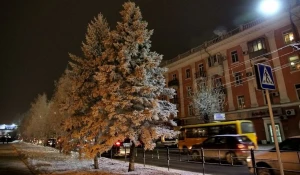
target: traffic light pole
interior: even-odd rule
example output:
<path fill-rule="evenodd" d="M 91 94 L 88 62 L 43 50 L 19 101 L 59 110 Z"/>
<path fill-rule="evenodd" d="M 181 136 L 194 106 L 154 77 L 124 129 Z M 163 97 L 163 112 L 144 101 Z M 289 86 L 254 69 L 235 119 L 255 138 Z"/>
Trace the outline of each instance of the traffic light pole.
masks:
<path fill-rule="evenodd" d="M 280 172 L 281 175 L 284 175 L 283 167 L 282 163 L 281 158 L 279 147 L 277 136 L 274 120 L 272 107 L 271 105 L 269 91 L 267 88 L 265 91 L 267 99 L 268 106 L 269 110 L 270 118 L 272 127 L 272 131 L 275 145 L 278 161 Z"/>

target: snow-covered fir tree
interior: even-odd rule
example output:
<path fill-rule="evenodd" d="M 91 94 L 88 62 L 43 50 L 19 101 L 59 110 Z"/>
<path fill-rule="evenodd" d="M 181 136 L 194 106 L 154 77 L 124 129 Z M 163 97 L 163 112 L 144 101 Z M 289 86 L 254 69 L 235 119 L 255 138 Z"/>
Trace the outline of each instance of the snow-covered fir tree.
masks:
<path fill-rule="evenodd" d="M 90 143 L 94 139 L 98 137 L 99 133 L 99 125 L 101 121 L 93 117 L 91 107 L 101 99 L 101 97 L 96 95 L 98 87 L 97 81 L 94 77 L 99 67 L 102 63 L 101 56 L 103 51 L 105 50 L 103 41 L 107 38 L 109 33 L 109 29 L 108 25 L 106 21 L 100 13 L 96 18 L 94 18 L 88 26 L 86 35 L 86 39 L 83 43 L 81 48 L 84 56 L 80 57 L 70 54 L 71 60 L 69 64 L 71 67 L 69 73 L 71 80 L 71 86 L 72 88 L 70 96 L 70 102 L 71 102 L 67 108 L 69 113 L 71 116 L 64 121 L 64 127 L 68 134 L 67 138 L 73 141 L 69 144 L 77 145 L 78 143 L 81 145 L 79 150 L 80 154 L 84 152 L 90 153 L 89 148 L 91 147 L 83 147 L 84 143 L 85 145 L 88 139 Z M 69 145 L 63 145 L 70 148 Z M 93 151 L 92 154 L 96 154 Z M 99 165 L 96 162 L 95 165 Z M 86 150 L 80 149 L 82 148 Z"/>
<path fill-rule="evenodd" d="M 71 72 L 72 89 L 73 95 L 72 93 L 73 102 L 70 109 L 73 114 L 78 116 L 85 115 L 90 112 L 90 108 L 93 104 L 99 100 L 99 97 L 96 97 L 93 93 L 94 88 L 96 88 L 97 83 L 94 77 L 96 71 L 101 63 L 100 57 L 103 50 L 104 49 L 103 42 L 108 36 L 109 30 L 108 24 L 101 14 L 100 14 L 88 25 L 86 37 L 86 41 L 82 43 L 82 49 L 84 56 L 80 57 L 70 54 L 71 61 L 68 63 L 70 64 L 72 73 Z"/>
<path fill-rule="evenodd" d="M 100 139 L 103 144 L 101 148 L 105 147 L 111 147 L 117 140 L 123 140 L 128 137 L 132 140 L 131 155 L 134 155 L 135 146 L 140 140 L 144 145 L 145 149 L 153 149 L 155 145 L 153 141 L 163 135 L 167 137 L 174 137 L 177 133 L 163 123 L 171 123 L 171 125 L 176 125 L 170 117 L 172 116 L 176 117 L 177 113 L 176 106 L 167 101 L 160 100 L 159 97 L 163 95 L 171 97 L 174 95 L 174 89 L 166 88 L 165 79 L 163 75 L 167 69 L 159 67 L 163 56 L 155 52 L 150 51 L 151 43 L 150 38 L 153 32 L 147 29 L 147 22 L 143 21 L 140 9 L 132 2 L 127 2 L 123 4 L 124 9 L 120 13 L 122 17 L 122 21 L 117 23 L 116 30 L 112 31 L 109 38 L 105 42 L 105 50 L 103 53 L 103 63 L 99 68 L 99 72 L 96 77 L 99 82 L 99 96 L 101 99 L 93 108 L 95 116 L 101 116 L 101 132 Z M 130 157 L 129 171 L 134 171 L 134 156 Z"/>
<path fill-rule="evenodd" d="M 212 121 L 212 116 L 213 118 L 214 113 L 218 113 L 223 111 L 225 103 L 225 99 L 224 88 L 221 84 L 213 84 L 213 80 L 209 82 L 204 82 L 200 83 L 198 82 L 196 90 L 193 93 L 192 98 L 192 102 L 195 112 L 195 113 L 200 119 L 202 121 L 206 123 Z"/>

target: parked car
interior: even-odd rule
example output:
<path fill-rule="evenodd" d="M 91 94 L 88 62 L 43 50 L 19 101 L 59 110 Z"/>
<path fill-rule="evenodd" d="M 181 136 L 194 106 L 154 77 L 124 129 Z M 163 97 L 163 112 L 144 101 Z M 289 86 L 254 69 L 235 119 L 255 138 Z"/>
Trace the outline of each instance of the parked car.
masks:
<path fill-rule="evenodd" d="M 160 137 L 156 142 L 156 147 L 177 147 L 178 143 L 178 139 L 176 138 L 170 138 Z"/>
<path fill-rule="evenodd" d="M 203 155 L 201 155 L 201 148 L 203 148 L 204 156 L 205 160 L 211 159 L 220 160 L 224 160 L 229 163 L 237 163 L 240 161 L 246 161 L 246 159 L 250 154 L 249 148 L 250 149 L 254 149 L 255 147 L 254 143 L 246 136 L 238 135 L 234 134 L 232 135 L 217 135 L 209 137 L 201 144 L 198 144 L 191 147 L 193 148 L 189 150 L 189 154 L 191 155 L 193 160 L 197 160 L 201 159 Z"/>
<path fill-rule="evenodd" d="M 52 138 L 51 138 L 47 140 L 46 145 L 46 146 L 55 147 L 56 145 L 56 139 Z"/>
<path fill-rule="evenodd" d="M 287 139 L 280 143 L 279 146 L 281 158 L 282 163 L 285 174 L 300 174 L 300 161 L 299 163 L 300 157 L 300 136 L 295 136 Z M 269 175 L 280 174 L 278 160 L 276 150 L 276 148 L 273 148 L 273 149 L 266 151 L 254 154 L 256 164 L 257 168 L 257 174 L 260 175 Z M 249 156 L 247 159 L 247 164 L 249 169 L 253 174 L 254 169 L 253 169 L 251 157 Z"/>
<path fill-rule="evenodd" d="M 130 154 L 131 141 L 130 139 L 126 139 L 123 141 L 118 141 L 114 144 L 110 150 L 102 154 L 104 156 L 108 156 L 112 155 L 114 157 L 119 157 L 123 156 L 127 155 L 126 156 Z"/>

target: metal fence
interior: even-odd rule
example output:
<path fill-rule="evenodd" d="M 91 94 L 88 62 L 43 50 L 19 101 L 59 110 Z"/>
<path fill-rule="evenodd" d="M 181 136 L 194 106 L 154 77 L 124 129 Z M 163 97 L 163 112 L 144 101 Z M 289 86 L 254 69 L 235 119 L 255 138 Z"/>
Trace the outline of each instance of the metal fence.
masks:
<path fill-rule="evenodd" d="M 202 169 L 202 173 L 205 174 L 206 169 L 205 165 L 232 166 L 232 167 L 243 166 L 247 166 L 252 174 L 258 175 L 261 174 L 279 174 L 279 167 L 275 151 L 271 150 L 228 149 L 188 149 L 180 150 L 177 148 L 157 148 L 153 150 L 149 151 L 145 150 L 142 148 L 137 148 L 136 152 L 135 157 L 141 159 L 144 166 L 147 165 L 147 161 L 154 160 L 158 160 L 167 164 L 168 171 L 172 162 L 176 161 L 181 162 L 201 164 Z M 287 174 L 292 173 L 296 174 L 300 174 L 300 152 L 290 151 L 281 151 L 282 155 L 287 153 L 288 159 L 282 159 L 282 163 L 284 166 L 284 172 Z M 124 161 L 128 161 L 128 157 L 129 147 L 127 153 L 124 157 Z M 264 154 L 263 153 L 267 154 L 268 152 L 269 155 L 262 158 L 258 155 Z M 115 158 L 111 151 L 110 158 Z M 270 153 L 272 155 L 270 158 Z M 126 154 L 126 147 L 125 152 Z"/>

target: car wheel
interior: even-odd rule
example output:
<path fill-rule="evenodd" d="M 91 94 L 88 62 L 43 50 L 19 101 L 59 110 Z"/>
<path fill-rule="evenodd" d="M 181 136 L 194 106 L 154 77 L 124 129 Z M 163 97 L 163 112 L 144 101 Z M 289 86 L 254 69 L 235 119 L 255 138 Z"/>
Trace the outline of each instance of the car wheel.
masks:
<path fill-rule="evenodd" d="M 193 151 L 191 156 L 194 161 L 200 160 L 200 155 L 198 151 Z"/>
<path fill-rule="evenodd" d="M 239 161 L 238 160 L 235 153 L 233 152 L 228 152 L 227 154 L 226 152 L 225 158 L 226 162 L 230 164 L 235 164 Z"/>

